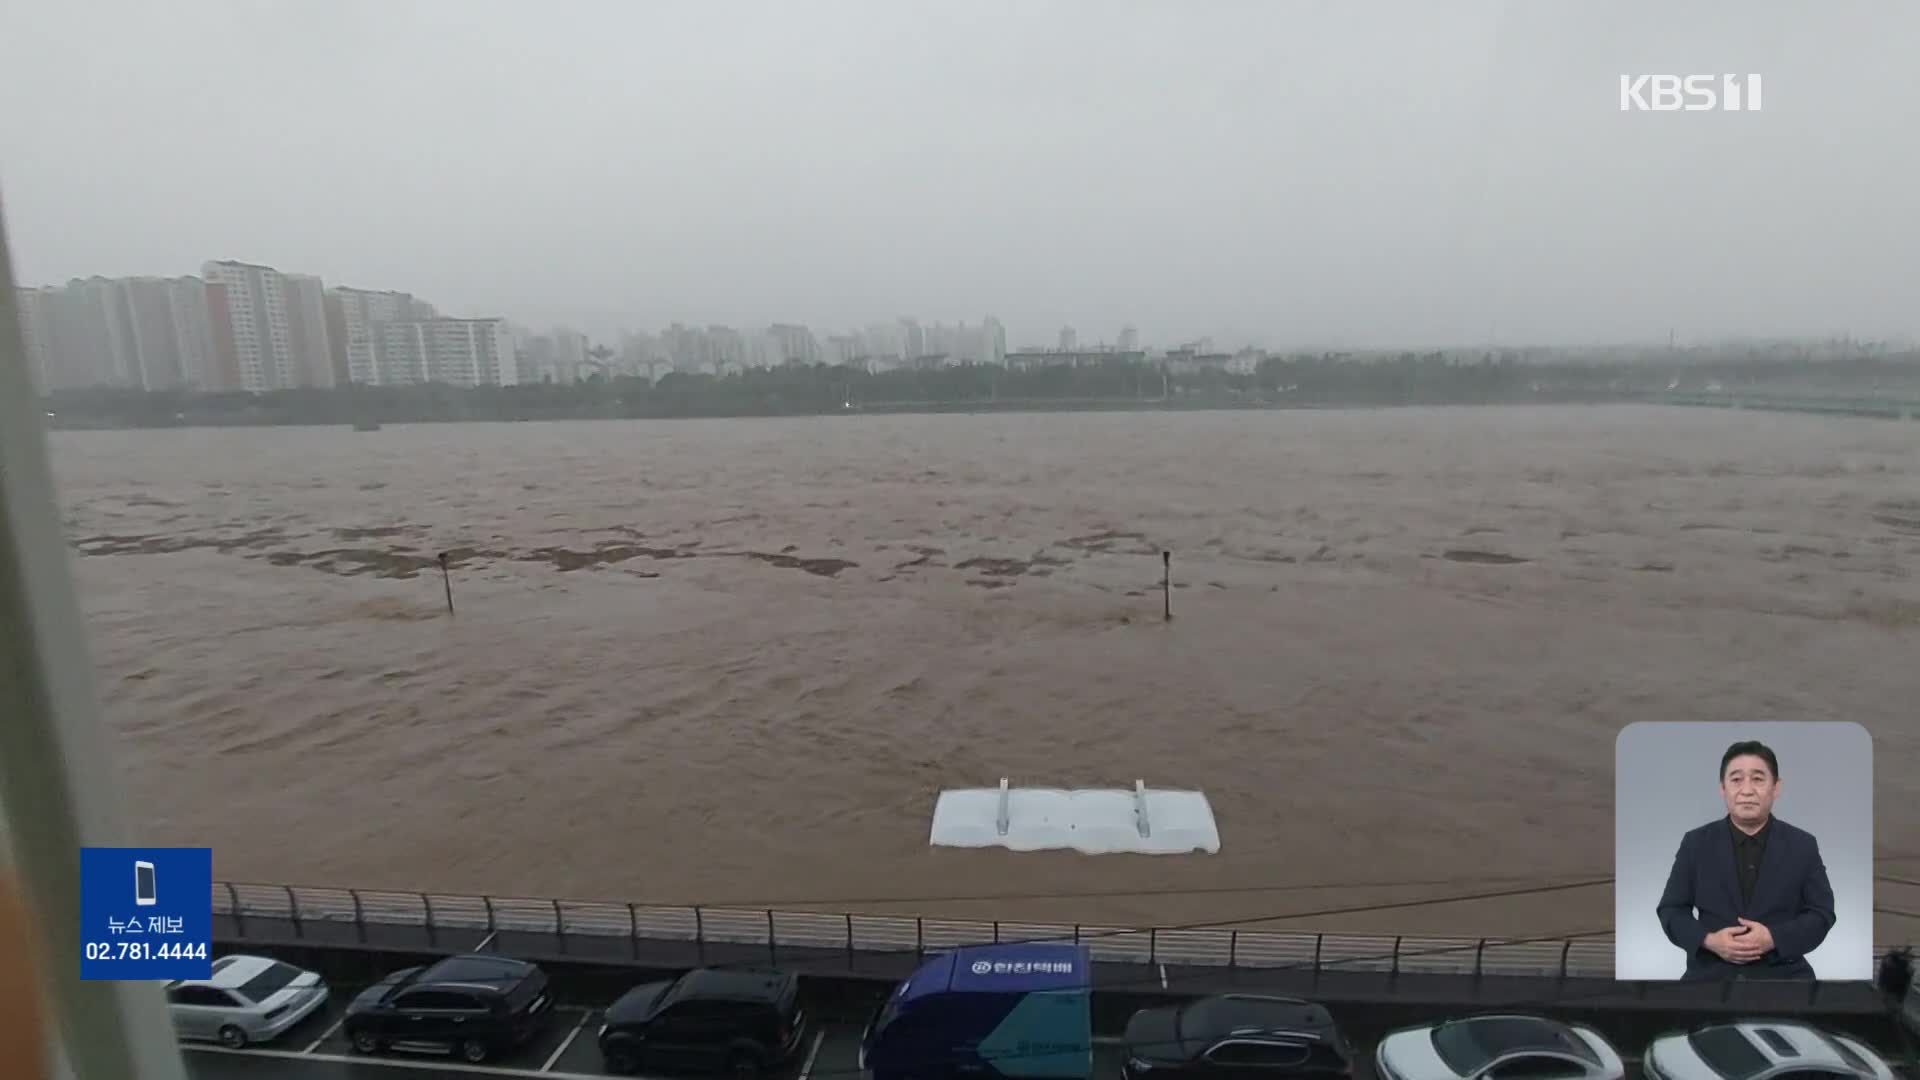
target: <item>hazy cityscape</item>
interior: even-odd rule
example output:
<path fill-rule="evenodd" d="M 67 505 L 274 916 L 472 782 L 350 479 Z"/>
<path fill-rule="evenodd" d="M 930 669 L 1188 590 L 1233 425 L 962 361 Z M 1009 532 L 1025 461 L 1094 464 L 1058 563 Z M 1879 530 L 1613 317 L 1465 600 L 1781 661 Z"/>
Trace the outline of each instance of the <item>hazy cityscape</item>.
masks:
<path fill-rule="evenodd" d="M 869 375 L 994 367 L 1017 373 L 1057 369 L 1150 367 L 1171 376 L 1256 376 L 1268 362 L 1289 357 L 1362 362 L 1414 358 L 1430 364 L 1620 364 L 1641 361 L 1874 362 L 1920 375 L 1920 357 L 1909 342 L 1843 338 L 1612 346 L 1477 346 L 1406 350 L 1281 351 L 1246 345 L 1221 347 L 1212 338 L 1148 344 L 1131 324 L 1099 337 L 1063 325 L 1051 342 L 1008 347 L 1006 328 L 995 316 L 950 325 L 901 316 L 834 333 L 787 322 L 748 327 L 672 324 L 652 333 L 625 331 L 605 342 L 563 325 L 539 330 L 498 315 L 452 316 L 412 292 L 327 285 L 317 276 L 232 260 L 206 261 L 199 276 L 94 277 L 16 290 L 31 373 L 43 393 L 96 389 L 218 394 L 434 384 L 470 388 L 635 379 L 656 381 L 675 373 L 726 378 L 780 367 L 825 365 Z"/>
<path fill-rule="evenodd" d="M 453 317 L 410 292 L 325 285 L 319 277 L 241 261 L 207 261 L 200 276 L 75 279 L 64 285 L 17 289 L 31 369 L 43 392 L 104 387 L 153 391 L 264 392 L 289 389 L 437 384 L 465 387 L 578 382 L 596 375 L 658 378 L 674 371 L 722 376 L 788 364 L 852 365 L 876 374 L 905 367 L 1021 364 L 1044 350 L 1040 346 L 1009 354 L 1004 326 L 990 314 L 975 324 L 923 324 L 908 316 L 842 332 L 818 334 L 806 326 L 784 323 L 748 328 L 670 325 L 654 333 L 624 333 L 613 343 L 593 341 L 567 326 L 538 332 L 498 316 Z M 1138 353 L 1139 333 L 1128 326 L 1102 352 Z M 1079 352 L 1075 331 L 1064 328 L 1053 352 Z"/>

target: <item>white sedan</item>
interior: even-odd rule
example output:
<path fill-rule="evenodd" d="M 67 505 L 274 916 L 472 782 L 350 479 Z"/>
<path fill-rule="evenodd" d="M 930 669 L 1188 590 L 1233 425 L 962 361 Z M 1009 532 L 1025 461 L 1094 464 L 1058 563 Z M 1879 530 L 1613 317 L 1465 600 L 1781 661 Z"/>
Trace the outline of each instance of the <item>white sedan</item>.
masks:
<path fill-rule="evenodd" d="M 1375 1050 L 1375 1069 L 1380 1080 L 1622 1080 L 1625 1068 L 1617 1051 L 1598 1032 L 1586 1026 L 1526 1015 L 1491 1015 L 1445 1021 L 1397 1031 L 1382 1039 Z"/>
<path fill-rule="evenodd" d="M 179 980 L 165 986 L 176 1033 L 184 1038 L 216 1040 L 232 1049 L 272 1039 L 320 1008 L 328 999 L 328 989 L 317 974 L 269 958 L 233 954 L 215 960 L 208 980 Z"/>
<path fill-rule="evenodd" d="M 1803 1022 L 1785 1021 L 1745 1021 L 1701 1027 L 1692 1031 L 1663 1035 L 1652 1042 L 1643 1056 L 1642 1067 L 1648 1080 L 1894 1080 L 1890 1067 L 1873 1050 L 1854 1039 L 1830 1033 Z"/>

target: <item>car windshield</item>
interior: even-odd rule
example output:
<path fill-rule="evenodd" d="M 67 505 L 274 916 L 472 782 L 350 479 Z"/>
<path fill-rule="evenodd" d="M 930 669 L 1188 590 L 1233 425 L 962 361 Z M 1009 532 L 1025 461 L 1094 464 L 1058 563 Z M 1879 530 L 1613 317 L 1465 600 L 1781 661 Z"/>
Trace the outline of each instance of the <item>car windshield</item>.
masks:
<path fill-rule="evenodd" d="M 1757 1049 L 1743 1032 L 1733 1027 L 1713 1027 L 1694 1032 L 1688 1036 L 1688 1042 L 1697 1055 L 1716 1073 L 1727 1080 L 1745 1080 L 1765 1070 L 1769 1065 L 1769 1059 Z"/>
<path fill-rule="evenodd" d="M 1459 1075 L 1470 1075 L 1479 1071 L 1496 1058 L 1522 1050 L 1536 1050 L 1573 1056 L 1593 1064 L 1599 1063 L 1593 1052 L 1566 1029 L 1556 1024 L 1529 1018 L 1493 1017 L 1443 1023 L 1432 1029 L 1431 1037 L 1434 1048 L 1445 1063 Z"/>
<path fill-rule="evenodd" d="M 283 963 L 275 962 L 237 988 L 239 994 L 251 1002 L 261 1002 L 282 990 L 301 974 L 298 969 Z"/>
<path fill-rule="evenodd" d="M 873 1031 L 877 1032 L 885 1030 L 899 1014 L 899 999 L 897 995 L 889 998 L 877 1015 L 872 1025 Z"/>
<path fill-rule="evenodd" d="M 1876 1075 L 1877 1070 L 1867 1061 L 1841 1041 L 1829 1036 L 1827 1041 L 1838 1055 L 1853 1069 L 1858 1073 L 1865 1076 Z"/>
<path fill-rule="evenodd" d="M 685 995 L 685 991 L 688 981 L 687 975 L 683 974 L 670 983 L 660 996 L 657 1003 L 657 1007 L 662 1010 L 681 999 Z"/>

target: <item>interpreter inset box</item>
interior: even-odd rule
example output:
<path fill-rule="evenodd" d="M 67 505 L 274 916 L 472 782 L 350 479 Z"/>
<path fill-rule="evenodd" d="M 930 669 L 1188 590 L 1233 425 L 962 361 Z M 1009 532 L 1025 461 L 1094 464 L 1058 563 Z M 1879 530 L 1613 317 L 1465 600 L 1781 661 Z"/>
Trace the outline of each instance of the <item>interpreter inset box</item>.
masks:
<path fill-rule="evenodd" d="M 1623 728 L 1616 742 L 1615 977 L 1624 980 L 1869 980 L 1873 977 L 1872 746 L 1870 733 L 1854 722 L 1638 722 Z"/>

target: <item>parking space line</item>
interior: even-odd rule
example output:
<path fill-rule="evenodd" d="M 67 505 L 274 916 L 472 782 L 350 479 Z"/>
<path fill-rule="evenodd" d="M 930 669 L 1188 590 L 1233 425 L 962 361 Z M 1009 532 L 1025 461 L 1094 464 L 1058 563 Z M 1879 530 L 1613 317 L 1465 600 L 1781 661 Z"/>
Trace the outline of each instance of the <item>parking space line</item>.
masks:
<path fill-rule="evenodd" d="M 487 948 L 494 940 L 497 936 L 497 930 L 488 934 L 472 951 L 476 953 L 485 952 Z"/>
<path fill-rule="evenodd" d="M 591 1011 L 583 1012 L 579 1020 L 563 1041 L 552 1053 L 541 1067 L 540 1072 L 544 1073 L 548 1072 L 569 1047 L 592 1016 Z"/>
<path fill-rule="evenodd" d="M 301 1052 L 304 1054 L 311 1054 L 315 1051 L 329 1038 L 343 1026 L 345 1018 L 344 1014 L 320 1036 L 316 1039 Z"/>
<path fill-rule="evenodd" d="M 825 1036 L 825 1029 L 817 1031 L 811 1047 L 803 1065 L 798 1075 L 798 1080 L 807 1080 L 814 1065 Z"/>
<path fill-rule="evenodd" d="M 545 1080 L 605 1080 L 604 1075 L 578 1072 L 548 1072 L 522 1068 L 467 1064 L 454 1060 L 430 1061 L 412 1061 L 367 1055 L 311 1054 L 289 1050 L 231 1049 L 219 1046 L 182 1045 L 182 1050 L 250 1057 L 288 1059 L 340 1063 L 362 1068 L 379 1068 L 431 1070 L 447 1073 L 538 1078 Z"/>

